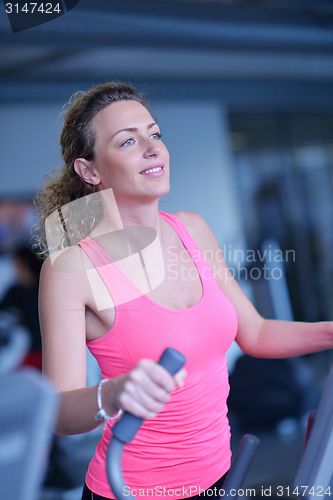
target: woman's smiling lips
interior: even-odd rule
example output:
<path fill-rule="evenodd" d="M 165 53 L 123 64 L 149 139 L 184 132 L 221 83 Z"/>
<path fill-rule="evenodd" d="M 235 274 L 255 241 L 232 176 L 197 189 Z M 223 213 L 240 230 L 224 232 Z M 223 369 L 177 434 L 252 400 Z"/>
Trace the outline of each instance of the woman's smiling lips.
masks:
<path fill-rule="evenodd" d="M 153 165 L 139 173 L 142 175 L 150 177 L 159 177 L 163 175 L 164 173 L 164 165 L 162 164 L 155 164 L 157 165 Z"/>

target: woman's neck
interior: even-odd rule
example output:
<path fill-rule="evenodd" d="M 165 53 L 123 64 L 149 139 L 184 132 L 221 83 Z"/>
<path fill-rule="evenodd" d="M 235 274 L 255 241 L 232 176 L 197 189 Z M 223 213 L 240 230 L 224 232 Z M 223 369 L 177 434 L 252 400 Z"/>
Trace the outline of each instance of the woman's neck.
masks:
<path fill-rule="evenodd" d="M 100 192 L 103 204 L 104 215 L 101 221 L 91 233 L 92 237 L 93 237 L 119 230 L 127 227 L 128 226 L 143 226 L 155 229 L 161 240 L 163 239 L 163 223 L 161 226 L 161 218 L 159 217 L 158 206 L 158 199 L 143 203 L 132 200 L 123 202 L 124 201 L 115 198 L 112 189 L 108 189 Z"/>

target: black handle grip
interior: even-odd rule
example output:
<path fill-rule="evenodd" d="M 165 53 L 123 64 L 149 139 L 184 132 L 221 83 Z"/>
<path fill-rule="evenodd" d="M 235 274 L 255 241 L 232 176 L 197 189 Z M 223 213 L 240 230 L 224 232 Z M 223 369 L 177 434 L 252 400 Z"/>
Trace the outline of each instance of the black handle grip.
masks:
<path fill-rule="evenodd" d="M 220 500 L 226 497 L 231 497 L 237 500 L 238 494 L 234 495 L 230 492 L 233 490 L 237 493 L 242 487 L 244 481 L 258 448 L 260 441 L 257 437 L 246 433 L 243 437 L 237 451 L 226 479 L 223 485 L 224 494 Z"/>
<path fill-rule="evenodd" d="M 144 420 L 125 411 L 122 416 L 113 427 L 112 431 L 115 438 L 124 443 L 132 441 L 136 433 Z M 172 348 L 167 348 L 162 354 L 158 363 L 162 366 L 173 376 L 183 366 L 187 359 L 178 351 Z"/>

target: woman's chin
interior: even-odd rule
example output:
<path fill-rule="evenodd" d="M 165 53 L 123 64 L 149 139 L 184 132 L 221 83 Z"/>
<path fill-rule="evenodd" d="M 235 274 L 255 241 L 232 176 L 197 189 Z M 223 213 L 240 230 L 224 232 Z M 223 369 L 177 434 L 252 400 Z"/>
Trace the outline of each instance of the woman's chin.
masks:
<path fill-rule="evenodd" d="M 170 185 L 166 185 L 168 186 L 160 186 L 155 188 L 154 191 L 149 193 L 148 196 L 149 198 L 158 200 L 168 194 L 170 190 Z"/>

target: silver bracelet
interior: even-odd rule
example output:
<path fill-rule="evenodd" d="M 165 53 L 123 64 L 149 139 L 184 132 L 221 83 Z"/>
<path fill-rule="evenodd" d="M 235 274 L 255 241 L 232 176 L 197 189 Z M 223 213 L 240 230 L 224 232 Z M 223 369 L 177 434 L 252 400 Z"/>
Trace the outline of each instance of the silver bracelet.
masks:
<path fill-rule="evenodd" d="M 109 420 L 113 420 L 119 418 L 123 411 L 124 410 L 120 409 L 119 410 L 115 416 L 110 416 L 103 407 L 101 393 L 102 386 L 106 381 L 107 383 L 108 379 L 102 379 L 99 383 L 97 389 L 97 401 L 99 410 L 98 411 L 94 417 L 96 421 L 102 421 L 106 422 Z"/>

